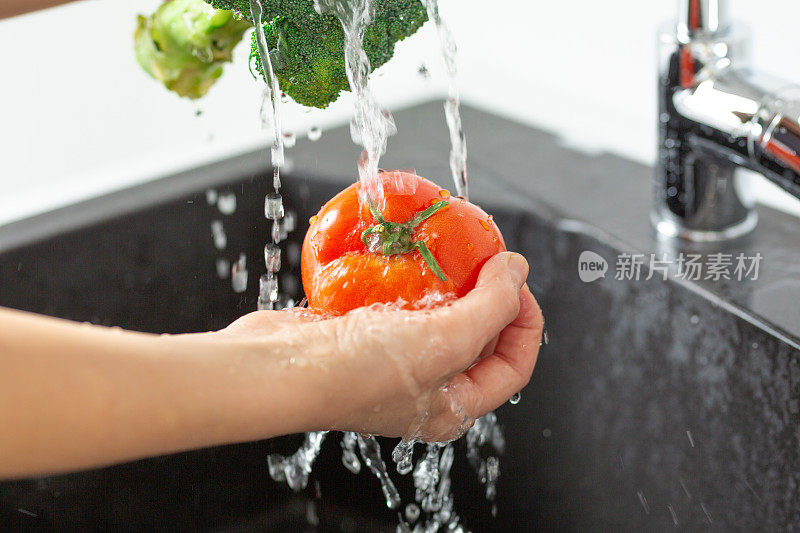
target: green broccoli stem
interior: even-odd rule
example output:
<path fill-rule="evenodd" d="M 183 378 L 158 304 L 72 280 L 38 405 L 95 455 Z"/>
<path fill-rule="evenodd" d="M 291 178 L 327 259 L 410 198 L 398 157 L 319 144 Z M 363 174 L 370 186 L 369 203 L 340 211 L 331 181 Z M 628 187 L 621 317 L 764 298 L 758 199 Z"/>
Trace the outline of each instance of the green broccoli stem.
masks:
<path fill-rule="evenodd" d="M 447 201 L 439 201 L 419 212 L 406 222 L 401 223 L 387 222 L 378 209 L 373 206 L 369 208 L 378 223 L 363 231 L 361 237 L 362 242 L 368 249 L 373 250 L 378 247 L 382 254 L 388 256 L 409 253 L 417 250 L 433 273 L 442 281 L 448 281 L 435 258 L 423 240 L 413 241 L 413 233 L 418 225 L 448 205 Z M 375 236 L 371 243 L 370 236 Z"/>

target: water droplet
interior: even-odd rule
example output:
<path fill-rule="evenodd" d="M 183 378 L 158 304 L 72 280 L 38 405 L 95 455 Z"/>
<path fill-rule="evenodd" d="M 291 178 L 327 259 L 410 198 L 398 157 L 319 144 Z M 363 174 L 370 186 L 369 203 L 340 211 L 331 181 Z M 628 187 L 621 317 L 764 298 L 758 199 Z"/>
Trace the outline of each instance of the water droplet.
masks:
<path fill-rule="evenodd" d="M 218 192 L 214 189 L 208 189 L 206 192 L 206 198 L 208 205 L 215 205 L 217 201 L 218 197 Z"/>
<path fill-rule="evenodd" d="M 399 474 L 404 475 L 410 473 L 413 468 L 413 453 L 414 441 L 401 440 L 394 449 L 392 453 L 392 458 L 396 465 L 397 470 Z"/>
<path fill-rule="evenodd" d="M 473 251 L 474 249 L 474 245 L 472 243 L 468 243 L 467 246 L 468 251 Z"/>
<path fill-rule="evenodd" d="M 235 293 L 242 293 L 247 289 L 248 276 L 248 272 L 246 268 L 246 255 L 242 253 L 233 265 L 231 269 L 231 285 Z"/>
<path fill-rule="evenodd" d="M 451 193 L 447 190 L 443 189 L 438 192 L 439 196 L 444 199 L 447 199 L 451 197 Z"/>
<path fill-rule="evenodd" d="M 306 520 L 310 526 L 317 527 L 319 524 L 319 516 L 317 511 L 316 504 L 313 500 L 306 501 Z"/>
<path fill-rule="evenodd" d="M 674 524 L 674 526 L 678 526 L 679 524 L 677 516 L 675 511 L 672 505 L 670 504 L 666 506 L 670 514 Z"/>
<path fill-rule="evenodd" d="M 282 235 L 281 228 L 280 224 L 278 220 L 274 220 L 271 229 L 271 237 L 274 243 L 276 244 L 282 240 Z"/>
<path fill-rule="evenodd" d="M 410 523 L 414 523 L 419 517 L 421 512 L 419 506 L 414 503 L 411 503 L 406 506 L 405 511 L 405 517 Z"/>
<path fill-rule="evenodd" d="M 265 264 L 268 271 L 273 273 L 279 271 L 281 267 L 281 250 L 279 246 L 269 242 L 265 247 L 264 252 L 265 260 Z"/>
<path fill-rule="evenodd" d="M 699 324 L 700 320 L 700 317 L 697 315 L 692 315 L 690 318 L 690 323 L 693 325 L 695 325 Z"/>
<path fill-rule="evenodd" d="M 221 251 L 225 249 L 227 245 L 227 238 L 222 221 L 218 220 L 213 220 L 211 223 L 211 227 L 213 242 L 216 249 Z"/>
<path fill-rule="evenodd" d="M 216 266 L 217 274 L 220 279 L 227 279 L 231 272 L 231 268 L 230 263 L 227 258 L 218 258 L 216 262 Z"/>
<path fill-rule="evenodd" d="M 296 228 L 296 221 L 297 219 L 295 211 L 287 211 L 284 216 L 283 221 L 283 228 L 284 232 L 293 232 Z"/>
<path fill-rule="evenodd" d="M 552 435 L 552 430 L 548 428 L 545 428 L 542 432 L 543 437 L 546 438 L 550 438 Z"/>
<path fill-rule="evenodd" d="M 521 393 L 517 392 L 509 399 L 509 403 L 512 405 L 517 405 L 521 400 Z"/>
<path fill-rule="evenodd" d="M 284 215 L 284 208 L 281 195 L 276 192 L 266 194 L 265 201 L 265 206 L 264 210 L 266 219 L 275 220 L 282 218 Z"/>
<path fill-rule="evenodd" d="M 490 226 L 489 225 L 486 221 L 482 220 L 479 220 L 479 222 L 483 228 L 484 230 L 488 231 L 490 230 Z"/>
<path fill-rule="evenodd" d="M 318 218 L 318 216 L 316 215 L 314 215 L 309 218 L 309 225 L 313 225 L 317 222 Z"/>
<path fill-rule="evenodd" d="M 229 193 L 219 194 L 217 202 L 217 206 L 220 212 L 225 215 L 232 215 L 236 211 L 237 203 L 236 196 L 233 192 Z"/>
<path fill-rule="evenodd" d="M 642 506 L 645 512 L 645 514 L 649 515 L 650 510 L 649 505 L 643 492 L 640 490 L 641 491 L 637 491 L 637 495 Z"/>
<path fill-rule="evenodd" d="M 290 148 L 294 147 L 296 143 L 296 136 L 293 132 L 289 131 L 283 133 L 283 143 L 285 147 Z"/>
<path fill-rule="evenodd" d="M 316 126 L 311 126 L 313 127 L 309 128 L 307 136 L 309 140 L 313 142 L 317 141 L 321 138 L 322 134 L 322 129 Z"/>

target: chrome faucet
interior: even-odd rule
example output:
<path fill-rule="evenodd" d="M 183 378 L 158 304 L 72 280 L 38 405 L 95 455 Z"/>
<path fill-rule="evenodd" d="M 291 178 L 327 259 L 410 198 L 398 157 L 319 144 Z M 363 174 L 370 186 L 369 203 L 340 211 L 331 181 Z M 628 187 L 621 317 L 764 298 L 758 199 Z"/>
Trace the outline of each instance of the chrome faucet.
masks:
<path fill-rule="evenodd" d="M 800 199 L 800 86 L 752 72 L 744 65 L 748 36 L 744 30 L 728 20 L 726 0 L 681 0 L 678 22 L 661 32 L 659 76 L 659 153 L 656 174 L 656 203 L 652 215 L 652 221 L 659 234 L 697 242 L 726 240 L 742 236 L 756 227 L 757 217 L 736 170 L 744 167 L 758 172 Z"/>

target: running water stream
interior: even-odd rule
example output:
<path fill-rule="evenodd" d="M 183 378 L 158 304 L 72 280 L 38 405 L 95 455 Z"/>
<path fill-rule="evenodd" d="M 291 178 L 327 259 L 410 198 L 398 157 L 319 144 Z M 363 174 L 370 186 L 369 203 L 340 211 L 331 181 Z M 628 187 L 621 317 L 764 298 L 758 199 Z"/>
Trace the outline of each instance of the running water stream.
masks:
<path fill-rule="evenodd" d="M 334 14 L 341 22 L 345 37 L 345 66 L 354 101 L 354 115 L 350 125 L 352 140 L 364 148 L 358 163 L 359 179 L 363 193 L 362 201 L 380 209 L 383 198 L 383 188 L 379 179 L 379 160 L 386 150 L 388 138 L 397 131 L 391 113 L 381 108 L 370 89 L 369 78 L 371 67 L 363 46 L 365 32 L 373 18 L 374 0 L 313 0 L 317 12 Z M 464 530 L 455 511 L 450 474 L 455 451 L 453 442 L 424 445 L 425 452 L 415 465 L 413 459 L 415 439 L 400 441 L 391 455 L 401 476 L 413 473 L 415 503 L 409 503 L 399 517 L 398 532 L 435 532 L 443 528 L 456 532 Z M 266 273 L 261 280 L 259 308 L 272 309 L 278 299 L 278 286 L 275 274 L 280 268 L 281 220 L 284 214 L 280 191 L 280 170 L 283 163 L 283 138 L 280 120 L 281 95 L 264 33 L 260 0 L 250 0 L 251 14 L 254 22 L 259 55 L 267 83 L 262 111 L 265 126 L 272 128 L 272 155 L 274 193 L 270 193 L 265 200 L 265 216 L 273 221 L 272 240 L 265 248 Z M 429 19 L 435 22 L 449 79 L 448 97 L 445 104 L 445 112 L 451 140 L 450 166 L 458 195 L 467 199 L 466 144 L 459 111 L 459 95 L 456 83 L 456 47 L 451 33 L 440 17 L 437 0 L 424 0 Z M 494 500 L 499 469 L 497 454 L 502 453 L 504 440 L 494 412 L 479 419 L 466 433 L 467 457 L 485 487 L 487 499 Z M 342 461 L 347 469 L 356 474 L 362 471 L 362 463 L 378 478 L 388 507 L 397 510 L 403 502 L 383 460 L 379 441 L 372 436 L 346 432 L 341 439 Z M 268 459 L 269 472 L 274 481 L 285 481 L 296 492 L 307 486 L 312 468 L 328 432 L 308 432 L 301 447 L 291 456 L 270 455 Z"/>
<path fill-rule="evenodd" d="M 460 114 L 460 98 L 457 81 L 457 46 L 452 33 L 441 17 L 439 11 L 438 0 L 424 0 L 429 20 L 434 21 L 440 43 L 442 55 L 448 78 L 448 96 L 444 105 L 445 113 L 451 141 L 450 164 L 451 171 L 457 195 L 468 200 L 467 159 L 467 147 Z"/>
<path fill-rule="evenodd" d="M 344 49 L 346 73 L 353 96 L 354 115 L 350 127 L 353 141 L 364 148 L 358 163 L 359 178 L 364 201 L 371 206 L 381 206 L 383 197 L 383 189 L 378 178 L 380 157 L 385 153 L 389 136 L 397 132 L 392 115 L 386 110 L 382 109 L 371 91 L 369 77 L 371 66 L 363 45 L 365 31 L 372 21 L 374 10 L 374 0 L 314 0 L 315 8 L 319 14 L 328 13 L 335 15 L 341 23 L 345 38 Z"/>
<path fill-rule="evenodd" d="M 265 217 L 272 221 L 271 234 L 272 242 L 265 245 L 264 255 L 266 272 L 259 280 L 259 289 L 258 306 L 259 310 L 269 310 L 274 309 L 279 299 L 279 290 L 277 274 L 281 265 L 281 250 L 278 244 L 291 229 L 281 222 L 284 217 L 284 208 L 280 191 L 281 183 L 280 174 L 281 168 L 284 164 L 284 138 L 280 119 L 281 93 L 278 79 L 274 71 L 263 27 L 263 8 L 260 0 L 249 0 L 250 8 L 261 66 L 267 85 L 265 90 L 261 113 L 263 127 L 271 129 L 271 161 L 273 169 L 273 184 L 274 192 L 267 194 L 265 201 Z"/>

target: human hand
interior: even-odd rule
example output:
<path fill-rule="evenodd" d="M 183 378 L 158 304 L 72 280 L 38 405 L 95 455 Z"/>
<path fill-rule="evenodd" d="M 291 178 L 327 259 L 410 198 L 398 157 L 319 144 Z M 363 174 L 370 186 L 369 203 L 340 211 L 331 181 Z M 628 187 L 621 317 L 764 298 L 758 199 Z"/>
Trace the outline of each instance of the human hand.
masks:
<path fill-rule="evenodd" d="M 458 437 L 479 417 L 498 407 L 528 383 L 537 358 L 543 326 L 541 311 L 525 282 L 528 271 L 527 263 L 521 255 L 505 252 L 493 257 L 482 269 L 476 288 L 462 298 L 436 308 L 416 311 L 360 309 L 343 316 L 325 320 L 315 320 L 296 311 L 256 312 L 243 317 L 218 334 L 258 351 L 260 346 L 277 347 L 284 369 L 297 384 L 293 413 L 305 430 L 333 429 L 442 442 Z"/>

